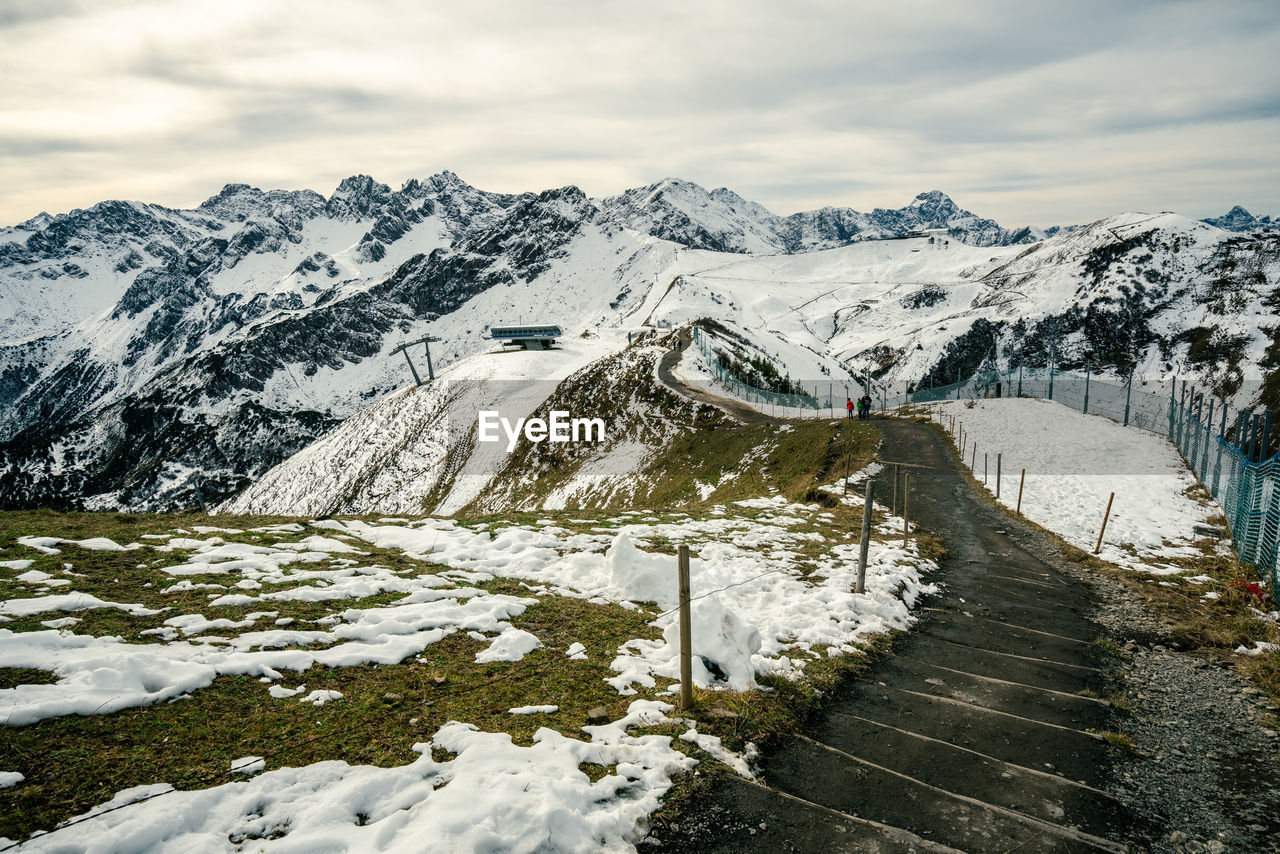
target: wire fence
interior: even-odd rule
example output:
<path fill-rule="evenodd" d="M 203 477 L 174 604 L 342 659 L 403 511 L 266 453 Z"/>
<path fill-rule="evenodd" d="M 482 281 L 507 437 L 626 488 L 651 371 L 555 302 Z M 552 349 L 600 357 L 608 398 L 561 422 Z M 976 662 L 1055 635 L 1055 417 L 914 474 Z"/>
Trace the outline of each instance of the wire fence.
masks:
<path fill-rule="evenodd" d="M 824 399 L 817 395 L 813 396 L 775 392 L 749 385 L 730 372 L 721 362 L 720 355 L 713 346 L 712 339 L 696 324 L 693 328 L 693 340 L 704 356 L 708 370 L 712 371 L 717 381 L 736 397 L 751 404 L 819 413 L 824 409 L 830 409 L 833 404 L 830 394 Z"/>
<path fill-rule="evenodd" d="M 1217 401 L 1183 381 L 1158 382 L 1131 377 L 1123 384 L 1086 373 L 1023 366 L 1004 370 L 981 371 L 956 383 L 895 395 L 873 383 L 873 405 L 885 409 L 904 404 L 996 397 L 1033 397 L 1053 400 L 1072 408 L 1169 438 L 1200 482 L 1223 508 L 1239 557 L 1266 582 L 1274 598 L 1280 599 L 1280 568 L 1277 563 L 1280 538 L 1280 454 L 1271 450 L 1277 443 L 1271 429 L 1273 413 L 1238 410 L 1231 416 L 1227 401 Z M 813 383 L 814 394 L 785 394 L 748 385 L 723 366 L 710 336 L 695 324 L 692 335 L 716 381 L 737 398 L 758 406 L 769 406 L 793 417 L 842 416 L 846 398 L 863 393 L 863 384 Z"/>
<path fill-rule="evenodd" d="M 1122 384 L 1105 381 L 1094 375 L 1047 368 L 1020 368 L 980 372 L 960 382 L 912 392 L 908 396 L 908 402 L 915 403 L 995 397 L 1034 397 L 1052 400 L 1089 414 L 1101 415 L 1121 423 L 1168 436 L 1169 399 L 1160 383 L 1138 379 Z"/>
<path fill-rule="evenodd" d="M 728 350 L 719 351 L 714 347 L 715 338 L 694 324 L 693 340 L 705 358 L 707 369 L 713 373 L 715 380 L 737 399 L 759 407 L 770 407 L 782 415 L 804 418 L 845 417 L 847 401 L 856 399 L 864 393 L 866 386 L 863 382 L 793 382 L 793 386 L 814 389 L 812 394 L 786 394 L 761 388 L 745 383 L 726 368 L 720 361 L 721 352 L 728 354 Z M 908 401 L 902 394 L 890 395 L 887 388 L 872 381 L 871 386 L 872 408 L 884 409 L 900 405 Z"/>
<path fill-rule="evenodd" d="M 1215 419 L 1215 402 L 1192 389 L 1189 397 L 1184 382 L 1181 394 L 1169 400 L 1168 434 L 1199 480 L 1222 506 L 1238 552 L 1243 562 L 1253 567 L 1269 588 L 1273 598 L 1280 599 L 1280 584 L 1277 577 L 1277 543 L 1280 538 L 1280 498 L 1277 494 L 1277 478 L 1280 474 L 1280 454 L 1270 454 L 1273 412 L 1257 413 L 1239 409 L 1233 420 L 1224 404 Z"/>
<path fill-rule="evenodd" d="M 1124 385 L 1100 379 L 1093 375 L 1047 368 L 1024 368 L 982 372 L 953 384 L 913 392 L 907 397 L 912 403 L 1008 396 L 1035 397 L 1054 400 L 1085 413 L 1098 415 L 1169 438 L 1202 485 L 1222 507 L 1241 562 L 1253 567 L 1275 598 L 1280 598 L 1276 546 L 1280 537 L 1280 497 L 1276 479 L 1280 478 L 1280 454 L 1273 454 L 1272 412 L 1230 411 L 1227 402 L 1213 399 L 1185 381 L 1162 383 L 1132 379 Z"/>

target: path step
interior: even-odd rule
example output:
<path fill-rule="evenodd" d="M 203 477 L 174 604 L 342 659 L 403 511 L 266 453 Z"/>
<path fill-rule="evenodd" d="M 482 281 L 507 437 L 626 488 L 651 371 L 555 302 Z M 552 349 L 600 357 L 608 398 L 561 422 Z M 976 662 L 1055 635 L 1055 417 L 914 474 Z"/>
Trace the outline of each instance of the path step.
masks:
<path fill-rule="evenodd" d="M 1049 688 L 1067 693 L 1077 693 L 1088 690 L 1100 693 L 1105 689 L 1105 678 L 1099 671 L 1036 660 L 1029 656 L 1020 656 L 985 650 L 959 643 L 946 641 L 930 634 L 926 627 L 905 639 L 901 651 L 895 650 L 898 658 L 917 657 L 921 660 L 970 673 L 998 678 L 1035 687 Z"/>
<path fill-rule="evenodd" d="M 826 744 L 937 787 L 1047 821 L 1060 822 L 1069 815 L 1083 831 L 1106 838 L 1145 821 L 1104 792 L 1046 770 L 990 757 L 974 747 L 964 748 L 869 719 L 846 716 L 838 722 L 830 721 L 819 728 L 814 738 Z"/>
<path fill-rule="evenodd" d="M 849 724 L 858 718 L 864 718 L 931 737 L 983 753 L 1004 761 L 1058 773 L 1072 780 L 1098 785 L 1109 760 L 1106 743 L 1084 732 L 1000 713 L 952 700 L 905 692 L 889 687 L 871 686 L 859 689 L 859 701 L 843 703 L 828 714 L 827 721 Z"/>
<path fill-rule="evenodd" d="M 877 675 L 877 679 L 892 687 L 959 700 L 976 705 L 1080 730 L 1092 727 L 1105 729 L 1113 713 L 1108 705 L 1095 699 L 1042 688 L 1018 684 L 1003 678 L 972 674 L 939 666 L 917 659 L 906 659 L 894 656 Z"/>
<path fill-rule="evenodd" d="M 943 640 L 991 651 L 1061 663 L 1074 667 L 1081 665 L 1098 667 L 1102 652 L 1077 641 L 1062 639 L 987 620 L 960 616 L 947 621 L 934 619 L 922 627 L 922 634 Z"/>
<path fill-rule="evenodd" d="M 681 852 L 744 852 L 830 852 L 834 854 L 966 854 L 960 850 L 922 838 L 903 829 L 888 826 L 857 816 L 842 813 L 829 807 L 775 789 L 736 778 L 731 778 L 720 784 L 720 799 L 732 803 L 731 812 L 715 806 L 699 817 L 696 831 L 685 830 L 662 850 Z"/>
<path fill-rule="evenodd" d="M 1051 820 L 1042 819 L 933 786 L 897 771 L 806 739 L 797 739 L 768 762 L 765 772 L 770 784 L 824 806 L 911 831 L 922 838 L 937 841 L 960 850 L 979 852 L 1005 850 L 1017 846 L 1018 851 L 1030 854 L 1045 854 L 1062 851 L 1065 845 L 1075 851 L 1098 851 L 1124 854 L 1125 848 Z M 894 790 L 894 798 L 867 797 L 867 792 L 881 792 Z"/>

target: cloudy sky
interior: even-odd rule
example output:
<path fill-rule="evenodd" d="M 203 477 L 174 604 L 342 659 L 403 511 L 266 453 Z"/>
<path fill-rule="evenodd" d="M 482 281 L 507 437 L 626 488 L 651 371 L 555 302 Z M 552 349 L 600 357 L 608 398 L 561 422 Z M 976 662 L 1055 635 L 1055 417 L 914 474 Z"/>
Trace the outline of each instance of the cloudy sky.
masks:
<path fill-rule="evenodd" d="M 598 197 L 675 175 L 712 188 L 724 185 L 783 214 L 826 205 L 900 207 L 922 190 L 942 189 L 963 206 L 1008 225 L 1082 222 L 1123 210 L 1176 210 L 1196 217 L 1219 214 L 1238 202 L 1257 214 L 1280 214 L 1280 20 L 1274 0 L 1011 2 L 851 2 L 472 0 L 466 4 L 384 0 L 0 0 L 0 225 L 118 197 L 192 207 L 229 182 L 330 192 L 344 176 L 365 172 L 391 185 L 449 168 L 481 189 L 523 192 L 574 183 Z"/>

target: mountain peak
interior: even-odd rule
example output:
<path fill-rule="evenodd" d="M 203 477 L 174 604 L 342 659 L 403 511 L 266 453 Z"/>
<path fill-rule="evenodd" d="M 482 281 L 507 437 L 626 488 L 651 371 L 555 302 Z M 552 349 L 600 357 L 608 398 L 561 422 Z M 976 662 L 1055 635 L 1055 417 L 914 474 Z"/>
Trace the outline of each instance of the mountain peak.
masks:
<path fill-rule="evenodd" d="M 392 194 L 390 187 L 375 180 L 370 176 L 361 174 L 343 179 L 325 205 L 326 213 L 335 218 L 362 219 L 370 215 L 373 210 L 385 204 Z"/>
<path fill-rule="evenodd" d="M 390 187 L 377 181 L 368 175 L 358 174 L 343 179 L 334 192 L 333 196 L 349 196 L 368 195 L 374 193 L 390 193 Z"/>
<path fill-rule="evenodd" d="M 942 191 L 934 189 L 929 191 L 921 192 L 915 197 L 914 202 L 943 201 L 951 202 L 952 201 L 948 195 Z"/>
<path fill-rule="evenodd" d="M 915 209 L 933 214 L 939 212 L 953 213 L 960 210 L 953 200 L 946 194 L 939 190 L 931 190 L 917 195 L 909 205 L 907 209 Z"/>
<path fill-rule="evenodd" d="M 38 231 L 48 226 L 55 219 L 48 213 L 44 211 L 17 225 L 17 228 L 29 231 Z"/>
<path fill-rule="evenodd" d="M 1238 232 L 1273 229 L 1277 226 L 1270 216 L 1256 217 L 1242 206 L 1237 204 L 1232 207 L 1225 215 L 1218 217 L 1206 218 L 1201 221 L 1225 230 Z"/>
<path fill-rule="evenodd" d="M 220 192 L 204 201 L 199 207 L 203 209 L 215 208 L 242 196 L 249 196 L 258 197 L 263 194 L 261 190 L 248 184 L 242 183 L 227 183 Z"/>

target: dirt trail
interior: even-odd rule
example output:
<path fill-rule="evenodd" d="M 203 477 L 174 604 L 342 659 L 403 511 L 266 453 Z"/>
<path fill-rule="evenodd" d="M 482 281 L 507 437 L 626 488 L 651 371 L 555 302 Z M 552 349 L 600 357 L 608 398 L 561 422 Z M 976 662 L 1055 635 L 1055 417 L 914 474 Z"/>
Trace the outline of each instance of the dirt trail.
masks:
<path fill-rule="evenodd" d="M 679 837 L 662 840 L 663 851 L 1000 852 L 1126 852 L 1126 841 L 1160 834 L 1149 822 L 1104 792 L 1117 751 L 1087 731 L 1112 724 L 1113 709 L 1098 697 L 1108 693 L 1104 651 L 1092 641 L 1101 633 L 1091 620 L 1096 604 L 1090 588 L 1016 543 L 1009 528 L 1020 524 L 976 497 L 956 467 L 945 441 L 925 424 L 883 420 L 883 459 L 918 465 L 911 478 L 912 519 L 944 541 L 949 554 L 936 578 L 944 589 L 923 603 L 919 625 L 896 640 L 892 650 L 833 702 L 810 735 L 796 735 L 762 761 L 762 785 L 738 780 L 724 785 L 682 818 Z M 893 493 L 888 469 L 874 484 L 878 497 Z"/>
<path fill-rule="evenodd" d="M 659 379 L 673 391 L 681 395 L 719 408 L 738 420 L 747 423 L 784 424 L 784 420 L 764 414 L 735 399 L 714 394 L 705 388 L 689 385 L 675 377 L 672 369 L 682 358 L 684 353 L 691 345 L 692 337 L 689 329 L 685 328 L 678 331 L 675 336 L 678 346 L 665 353 L 660 361 L 658 369 Z"/>

